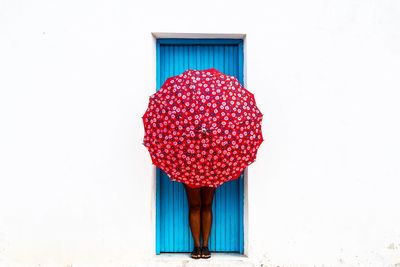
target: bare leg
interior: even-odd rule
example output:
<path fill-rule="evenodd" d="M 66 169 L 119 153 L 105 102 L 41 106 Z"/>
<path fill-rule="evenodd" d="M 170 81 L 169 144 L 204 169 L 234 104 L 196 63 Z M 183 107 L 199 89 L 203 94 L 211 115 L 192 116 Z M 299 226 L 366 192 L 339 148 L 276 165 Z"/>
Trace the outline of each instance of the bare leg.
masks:
<path fill-rule="evenodd" d="M 202 240 L 202 245 L 208 247 L 208 243 L 209 237 L 211 231 L 212 219 L 212 204 L 214 195 L 216 188 L 210 187 L 201 187 L 201 208 Z"/>
<path fill-rule="evenodd" d="M 191 188 L 184 184 L 184 186 L 186 190 L 188 200 L 189 208 L 189 223 L 191 230 L 194 242 L 194 246 L 199 247 L 200 247 L 200 237 L 201 223 L 200 219 L 201 219 L 200 215 L 201 207 L 201 199 L 200 188 Z"/>

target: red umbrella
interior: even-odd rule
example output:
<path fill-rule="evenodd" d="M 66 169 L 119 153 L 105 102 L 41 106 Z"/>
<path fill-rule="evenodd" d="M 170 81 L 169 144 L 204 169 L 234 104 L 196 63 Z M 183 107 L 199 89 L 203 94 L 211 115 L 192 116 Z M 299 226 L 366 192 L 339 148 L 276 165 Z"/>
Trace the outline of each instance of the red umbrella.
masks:
<path fill-rule="evenodd" d="M 158 92 L 150 96 L 148 107 L 143 117 L 145 132 L 143 144 L 147 147 L 151 157 L 152 163 L 164 171 L 172 181 L 182 182 L 192 188 L 204 186 L 217 187 L 230 180 L 238 179 L 245 168 L 255 160 L 257 151 L 263 140 L 261 125 L 263 115 L 257 107 L 253 94 L 243 87 L 237 79 L 233 76 L 226 75 L 216 69 L 212 68 L 205 70 L 196 70 L 188 69 L 179 75 L 168 78 Z"/>

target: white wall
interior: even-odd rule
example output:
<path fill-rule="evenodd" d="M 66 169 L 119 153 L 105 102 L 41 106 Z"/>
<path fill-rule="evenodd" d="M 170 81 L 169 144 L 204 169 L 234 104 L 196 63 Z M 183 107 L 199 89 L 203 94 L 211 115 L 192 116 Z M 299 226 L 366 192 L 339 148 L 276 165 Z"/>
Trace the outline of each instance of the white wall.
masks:
<path fill-rule="evenodd" d="M 0 4 L 0 238 L 0 266 L 127 266 L 154 254 L 153 168 L 148 154 L 141 142 L 143 134 L 141 117 L 147 105 L 148 96 L 155 91 L 154 41 L 151 32 L 246 33 L 247 87 L 255 94 L 258 105 L 265 115 L 263 129 L 265 141 L 260 148 L 257 161 L 248 168 L 249 231 L 247 256 L 267 266 L 400 266 L 399 164 L 400 152 L 399 98 L 400 94 L 400 3 L 394 0 L 284 1 L 249 2 L 243 1 L 127 1 L 123 0 L 49 1 L 3 0 Z"/>

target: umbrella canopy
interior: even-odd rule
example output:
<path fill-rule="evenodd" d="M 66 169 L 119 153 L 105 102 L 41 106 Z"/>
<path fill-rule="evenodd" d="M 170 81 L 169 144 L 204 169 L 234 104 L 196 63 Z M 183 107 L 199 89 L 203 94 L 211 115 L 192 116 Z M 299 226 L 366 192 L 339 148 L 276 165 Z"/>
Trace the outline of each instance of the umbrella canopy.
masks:
<path fill-rule="evenodd" d="M 215 68 L 203 70 L 197 70 L 189 69 L 178 75 L 168 78 L 158 92 L 150 96 L 147 110 L 142 118 L 145 130 L 144 143 L 150 154 L 152 163 L 164 171 L 172 181 L 182 182 L 192 188 L 204 186 L 217 187 L 230 180 L 238 179 L 245 168 L 255 161 L 257 151 L 263 140 L 261 125 L 263 115 L 258 108 L 253 94 L 243 87 L 235 77 L 226 75 Z"/>

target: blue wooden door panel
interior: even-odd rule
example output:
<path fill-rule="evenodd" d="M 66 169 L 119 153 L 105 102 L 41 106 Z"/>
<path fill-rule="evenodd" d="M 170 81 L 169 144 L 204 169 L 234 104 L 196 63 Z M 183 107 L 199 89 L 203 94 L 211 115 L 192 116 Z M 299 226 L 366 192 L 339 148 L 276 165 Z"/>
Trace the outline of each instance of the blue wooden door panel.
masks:
<path fill-rule="evenodd" d="M 202 69 L 215 68 L 227 74 L 236 76 L 243 84 L 243 51 L 242 40 L 226 39 L 158 39 L 157 44 L 157 91 L 168 77 L 177 75 L 188 69 Z M 169 178 L 161 169 L 157 168 L 156 241 L 156 253 L 165 252 L 190 252 L 194 246 L 188 220 L 188 204 L 183 184 L 179 182 L 172 182 Z M 243 254 L 243 187 L 244 179 L 243 173 L 239 179 L 225 183 L 216 189 L 213 206 L 213 222 L 210 235 L 209 244 L 210 251 L 238 252 Z"/>

